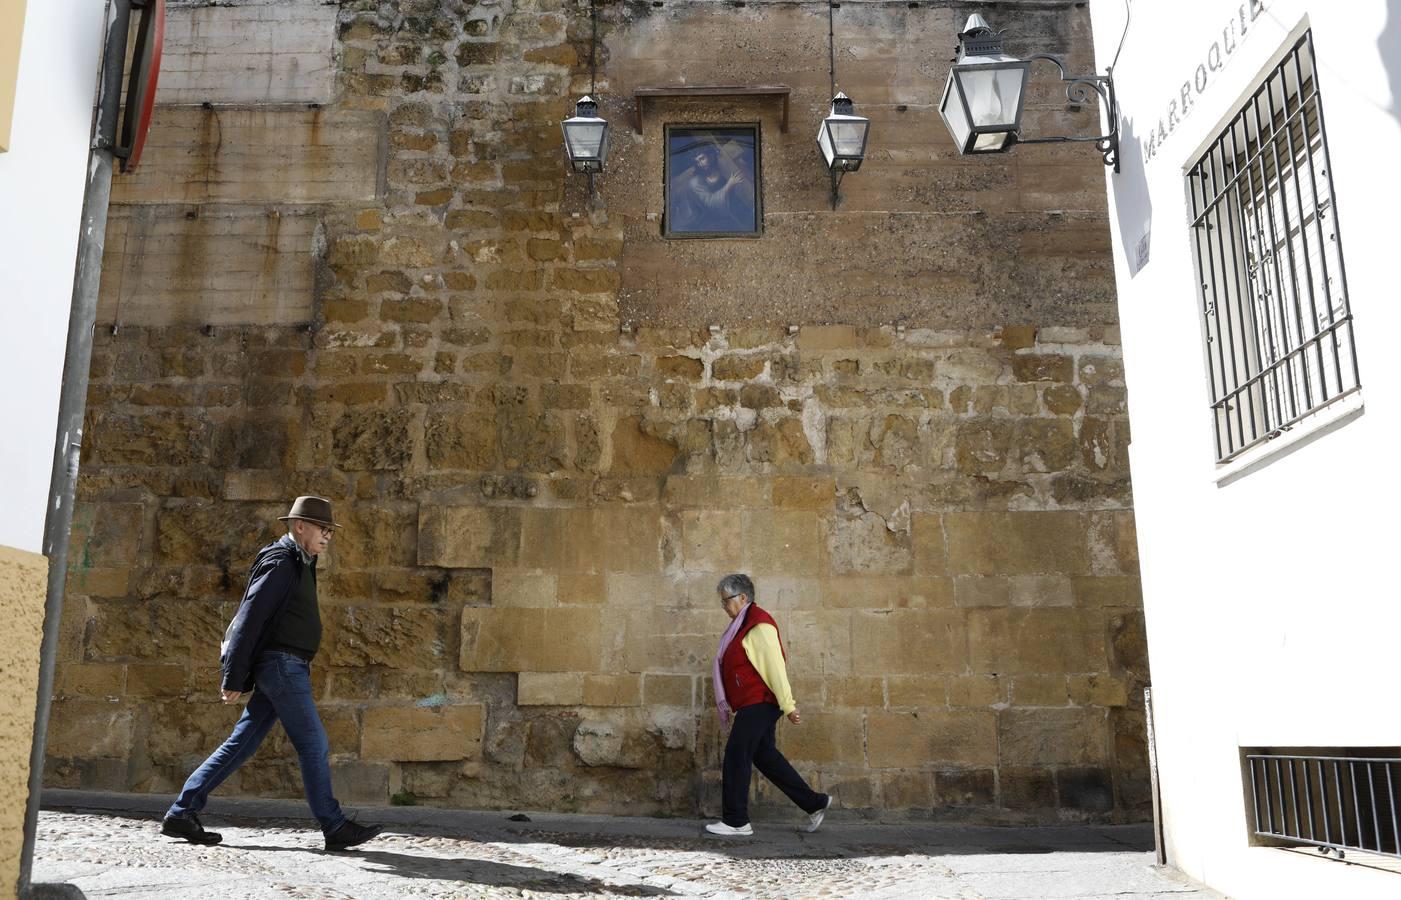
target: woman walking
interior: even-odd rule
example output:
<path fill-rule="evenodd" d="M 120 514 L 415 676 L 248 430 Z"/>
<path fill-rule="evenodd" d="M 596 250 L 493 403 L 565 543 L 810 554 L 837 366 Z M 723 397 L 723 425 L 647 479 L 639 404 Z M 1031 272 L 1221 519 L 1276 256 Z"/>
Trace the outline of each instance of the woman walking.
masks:
<path fill-rule="evenodd" d="M 786 656 L 775 620 L 754 602 L 755 590 L 752 580 L 745 574 L 732 574 L 719 581 L 719 600 L 732 622 L 721 637 L 712 672 L 716 702 L 722 726 L 734 718 L 724 753 L 722 821 L 705 826 L 709 833 L 724 836 L 746 836 L 754 834 L 747 809 L 751 770 L 756 767 L 808 816 L 806 831 L 817 831 L 832 801 L 831 796 L 813 791 L 775 746 L 776 723 L 785 715 L 796 726 L 801 720 L 786 675 Z"/>

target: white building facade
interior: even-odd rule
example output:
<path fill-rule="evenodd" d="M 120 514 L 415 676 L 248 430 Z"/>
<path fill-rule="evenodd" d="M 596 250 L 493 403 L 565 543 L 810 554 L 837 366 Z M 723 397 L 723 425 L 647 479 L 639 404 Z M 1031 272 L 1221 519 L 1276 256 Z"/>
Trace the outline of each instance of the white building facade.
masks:
<path fill-rule="evenodd" d="M 48 565 L 41 552 L 84 190 L 105 3 L 85 0 L 0 0 L 0 117 L 0 130 L 0 293 L 0 491 L 0 727 L 0 893 L 12 890 L 18 877 Z"/>
<path fill-rule="evenodd" d="M 1132 436 L 1130 448 L 1152 675 L 1157 757 L 1168 860 L 1188 875 L 1238 898 L 1401 897 L 1400 861 L 1347 850 L 1346 862 L 1295 841 L 1293 852 L 1256 833 L 1286 831 L 1324 843 L 1361 844 L 1396 853 L 1401 765 L 1358 764 L 1354 758 L 1401 757 L 1401 712 L 1394 701 L 1401 592 L 1393 578 L 1398 490 L 1390 471 L 1401 429 L 1401 382 L 1385 339 L 1401 332 L 1397 287 L 1401 141 L 1401 4 L 1387 0 L 1091 0 L 1098 68 L 1111 67 L 1123 119 L 1121 172 L 1108 177 Z M 1323 762 L 1283 762 L 1287 755 L 1331 758 Z"/>

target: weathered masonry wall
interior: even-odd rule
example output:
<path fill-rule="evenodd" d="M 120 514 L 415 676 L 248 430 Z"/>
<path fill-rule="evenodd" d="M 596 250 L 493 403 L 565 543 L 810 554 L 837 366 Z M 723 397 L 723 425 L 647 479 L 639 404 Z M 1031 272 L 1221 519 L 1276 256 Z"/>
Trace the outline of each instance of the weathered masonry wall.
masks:
<path fill-rule="evenodd" d="M 564 171 L 558 123 L 589 84 L 588 4 L 404 2 L 255 3 L 174 11 L 220 34 L 239 34 L 230 22 L 281 16 L 280 47 L 223 42 L 173 77 L 146 165 L 116 190 L 102 321 L 90 401 L 91 419 L 49 771 L 50 784 L 171 792 L 234 721 L 212 698 L 219 637 L 242 587 L 246 563 L 295 493 L 332 496 L 343 521 L 321 579 L 326 635 L 315 676 L 344 796 L 380 802 L 689 814 L 716 807 L 721 739 L 708 692 L 709 659 L 724 623 L 713 585 L 727 571 L 750 571 L 783 630 L 805 725 L 780 729 L 783 749 L 848 808 L 995 821 L 1141 817 L 1146 799 L 1141 688 L 1147 677 L 1126 451 L 1128 439 L 1098 157 L 1056 148 L 965 162 L 952 154 L 934 112 L 954 35 L 968 11 L 942 4 L 846 4 L 838 13 L 840 85 L 873 120 L 872 155 L 833 213 L 812 137 L 827 106 L 825 6 L 687 3 L 601 5 L 598 90 L 616 135 L 596 206 Z M 662 125 L 710 120 L 761 123 L 766 233 L 752 240 L 669 242 L 660 239 Z M 1004 3 L 1010 39 L 1089 62 L 1088 24 L 1081 9 Z M 650 102 L 638 134 L 633 87 L 739 81 L 790 84 L 792 125 L 783 133 L 772 101 Z M 279 737 L 224 790 L 297 796 L 295 759 Z M 1085 121 L 1046 90 L 1034 96 L 1036 119 Z M 334 96 L 316 76 L 330 59 Z"/>

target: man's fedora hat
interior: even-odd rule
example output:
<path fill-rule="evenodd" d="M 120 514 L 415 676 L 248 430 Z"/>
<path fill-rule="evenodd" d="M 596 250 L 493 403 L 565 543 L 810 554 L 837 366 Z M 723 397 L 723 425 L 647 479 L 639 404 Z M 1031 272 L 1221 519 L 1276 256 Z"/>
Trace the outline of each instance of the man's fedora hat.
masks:
<path fill-rule="evenodd" d="M 281 522 L 293 519 L 300 519 L 331 527 L 338 528 L 343 527 L 334 521 L 330 501 L 324 498 L 309 495 L 297 497 L 287 515 L 278 517 Z"/>

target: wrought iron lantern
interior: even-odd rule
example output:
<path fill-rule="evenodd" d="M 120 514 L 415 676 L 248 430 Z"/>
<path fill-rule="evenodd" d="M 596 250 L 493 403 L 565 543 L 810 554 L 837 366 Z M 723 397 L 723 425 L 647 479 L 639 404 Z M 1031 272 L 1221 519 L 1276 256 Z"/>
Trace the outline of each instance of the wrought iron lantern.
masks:
<path fill-rule="evenodd" d="M 853 101 L 840 91 L 832 98 L 830 114 L 822 121 L 817 140 L 829 171 L 836 173 L 855 172 L 859 169 L 864 158 L 870 120 L 855 114 Z"/>
<path fill-rule="evenodd" d="M 598 103 L 587 94 L 576 103 L 575 115 L 561 122 L 566 153 L 573 171 L 591 176 L 604 171 L 608 151 L 609 123 L 597 115 Z"/>
<path fill-rule="evenodd" d="M 969 17 L 964 31 L 959 34 L 959 54 L 951 70 L 940 105 L 940 114 L 958 146 L 960 154 L 1003 152 L 1015 144 L 1020 131 L 1025 85 L 1028 78 L 1030 63 L 1002 53 L 1001 35 L 992 30 L 981 16 L 976 14 Z"/>
<path fill-rule="evenodd" d="M 835 211 L 839 198 L 839 185 L 844 174 L 858 171 L 864 158 L 870 120 L 855 114 L 853 101 L 842 92 L 838 92 L 832 99 L 830 112 L 820 125 L 817 141 L 830 175 L 832 207 Z"/>
<path fill-rule="evenodd" d="M 1094 142 L 1106 164 L 1118 169 L 1118 113 L 1111 74 L 1068 77 L 1062 59 L 1050 54 L 1035 54 L 1022 59 L 1003 52 L 1001 33 L 993 30 L 981 15 L 971 15 L 959 35 L 958 50 L 940 104 L 940 113 L 961 155 L 1005 152 L 1019 143 Z M 1097 95 L 1108 116 L 1109 130 L 1103 135 L 1024 137 L 1022 122 L 1026 89 L 1033 61 L 1044 60 L 1056 66 L 1066 87 L 1067 100 L 1076 106 L 1088 103 L 1092 95 Z"/>

